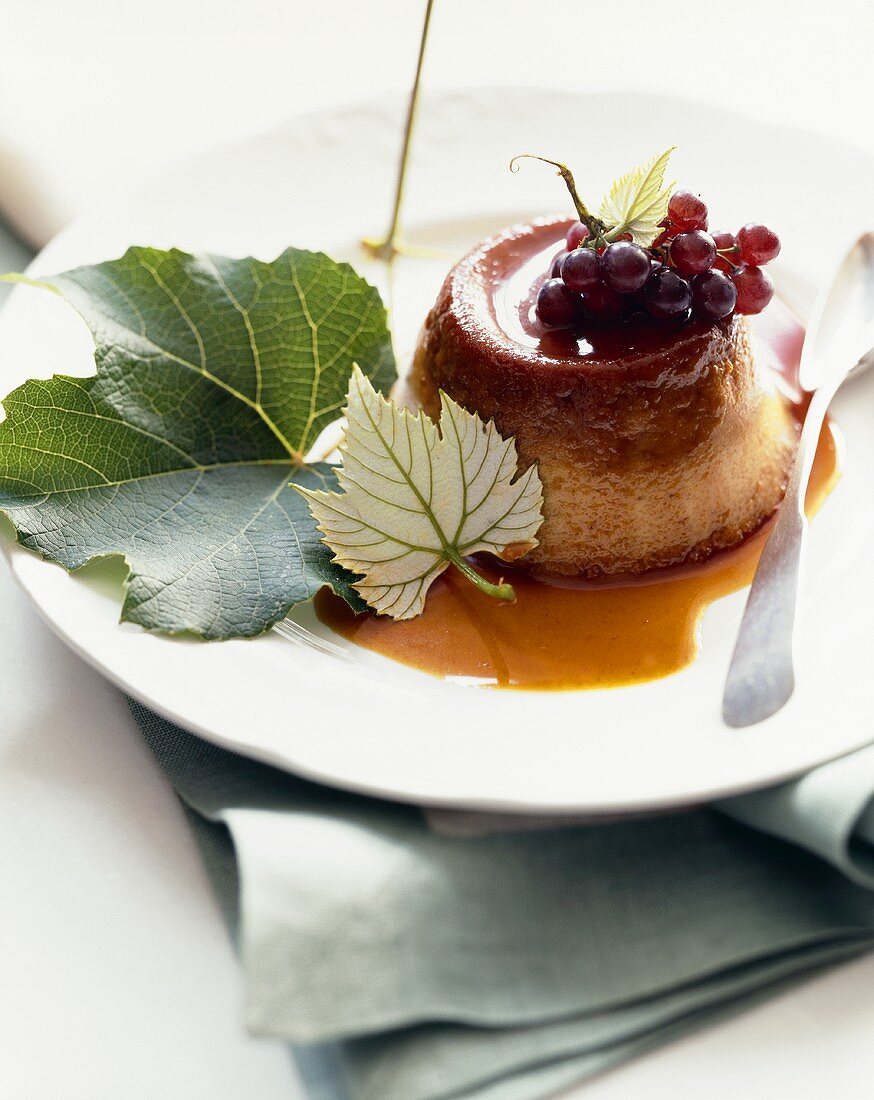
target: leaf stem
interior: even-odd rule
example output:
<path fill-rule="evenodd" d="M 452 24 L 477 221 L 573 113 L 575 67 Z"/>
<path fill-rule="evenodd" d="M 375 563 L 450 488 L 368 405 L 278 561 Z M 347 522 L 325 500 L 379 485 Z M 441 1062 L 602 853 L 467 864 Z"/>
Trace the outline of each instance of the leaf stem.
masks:
<path fill-rule="evenodd" d="M 31 278 L 23 274 L 11 273 L 0 274 L 0 282 L 25 285 L 37 288 L 48 290 L 59 296 L 61 293 L 57 287 L 44 281 Z"/>
<path fill-rule="evenodd" d="M 414 79 L 408 102 L 401 153 L 396 181 L 393 207 L 388 230 L 385 238 L 365 238 L 362 242 L 365 249 L 376 258 L 390 262 L 400 250 L 398 244 L 399 226 L 412 137 L 418 108 L 420 85 L 431 17 L 434 0 L 427 0 Z"/>
<path fill-rule="evenodd" d="M 515 602 L 515 592 L 511 585 L 507 583 L 494 584 L 477 572 L 456 552 L 450 551 L 447 556 L 455 566 L 469 581 L 486 594 L 494 598 L 509 602 Z"/>

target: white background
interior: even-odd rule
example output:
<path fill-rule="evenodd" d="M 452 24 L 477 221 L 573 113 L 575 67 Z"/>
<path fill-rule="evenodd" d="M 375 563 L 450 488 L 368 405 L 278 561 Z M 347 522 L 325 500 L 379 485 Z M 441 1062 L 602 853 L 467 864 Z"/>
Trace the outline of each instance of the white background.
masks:
<path fill-rule="evenodd" d="M 122 698 L 55 641 L 15 592 L 4 568 L 0 582 L 0 1100 L 239 1100 L 299 1097 L 284 1048 L 243 1038 L 239 1023 L 240 990 L 237 968 L 193 844 L 173 795 L 136 735 Z M 180 155 L 266 129 L 295 113 L 403 87 L 411 74 L 422 7 L 418 0 L 150 0 L 0 0 L 0 209 L 37 245 L 79 212 Z M 723 104 L 764 119 L 826 131 L 874 151 L 870 57 L 874 39 L 874 6 L 864 0 L 832 0 L 827 4 L 626 0 L 437 0 L 425 84 L 548 84 L 584 90 L 642 88 Z M 869 1097 L 874 1076 L 874 957 L 830 973 L 739 1018 L 650 1055 L 573 1094 L 594 1099 L 694 1097 Z M 828 232 L 828 195 L 811 213 L 811 235 Z M 725 152 L 725 177 L 757 170 Z"/>

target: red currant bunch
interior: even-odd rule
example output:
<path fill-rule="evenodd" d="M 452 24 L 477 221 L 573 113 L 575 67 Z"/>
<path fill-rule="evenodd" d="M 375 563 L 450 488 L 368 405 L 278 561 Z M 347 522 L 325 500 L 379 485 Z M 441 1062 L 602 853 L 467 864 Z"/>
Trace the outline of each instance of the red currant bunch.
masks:
<path fill-rule="evenodd" d="M 548 327 L 572 327 L 584 321 L 615 321 L 640 311 L 659 319 L 699 318 L 712 323 L 734 314 L 760 314 L 774 295 L 773 283 L 763 267 L 780 253 L 780 241 L 774 232 L 762 224 L 748 223 L 736 233 L 708 233 L 708 211 L 704 202 L 690 191 L 678 190 L 671 195 L 660 234 L 647 249 L 633 242 L 627 233 L 613 237 L 607 228 L 575 222 L 567 232 L 564 249 L 554 258 L 549 277 L 540 288 L 535 309 L 539 320 Z"/>

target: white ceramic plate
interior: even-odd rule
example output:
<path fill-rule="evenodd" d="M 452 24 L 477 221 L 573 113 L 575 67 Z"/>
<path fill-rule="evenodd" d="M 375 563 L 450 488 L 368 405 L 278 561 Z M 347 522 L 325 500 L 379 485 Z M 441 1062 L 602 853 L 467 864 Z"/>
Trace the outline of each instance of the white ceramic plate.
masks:
<path fill-rule="evenodd" d="M 617 812 L 691 803 L 777 781 L 870 741 L 874 517 L 874 375 L 851 385 L 837 402 L 837 416 L 850 444 L 845 476 L 812 528 L 796 696 L 781 713 L 758 727 L 738 732 L 722 726 L 719 715 L 722 684 L 744 599 L 741 593 L 713 605 L 703 622 L 701 655 L 693 665 L 674 677 L 630 688 L 590 692 L 502 692 L 440 681 L 334 639 L 335 645 L 296 644 L 278 636 L 208 645 L 162 638 L 118 622 L 118 581 L 100 574 L 72 577 L 5 540 L 12 571 L 43 617 L 84 657 L 142 702 L 217 743 L 339 786 L 427 803 L 531 811 Z M 702 105 L 631 94 L 595 96 L 500 89 L 438 95 L 424 102 L 405 217 L 410 241 L 444 250 L 445 259 L 401 261 L 392 305 L 402 362 L 450 261 L 486 232 L 516 218 L 568 207 L 560 181 L 536 164 L 511 177 L 505 165 L 515 152 L 535 150 L 571 162 L 586 194 L 598 195 L 613 175 L 669 144 L 679 144 L 672 171 L 708 199 L 720 226 L 734 227 L 751 218 L 774 224 L 783 239 L 783 277 L 797 288 L 829 268 L 844 235 L 874 223 L 873 163 L 866 154 L 812 134 L 768 127 Z M 48 273 L 118 255 L 130 242 L 271 257 L 288 244 L 319 248 L 362 265 L 356 241 L 384 227 L 399 136 L 400 101 L 357 106 L 295 121 L 280 132 L 194 160 L 65 231 L 34 261 L 33 272 Z M 0 317 L 0 352 L 4 387 L 56 372 L 92 373 L 89 335 L 62 302 L 35 290 L 19 288 Z M 332 642 L 307 607 L 294 614 L 301 626 Z M 824 208 L 835 218 L 828 237 L 813 217 Z"/>

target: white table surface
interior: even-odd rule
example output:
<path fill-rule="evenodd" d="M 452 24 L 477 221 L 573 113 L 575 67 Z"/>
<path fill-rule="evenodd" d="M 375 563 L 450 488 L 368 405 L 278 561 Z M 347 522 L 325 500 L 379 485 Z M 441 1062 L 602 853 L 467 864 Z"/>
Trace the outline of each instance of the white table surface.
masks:
<path fill-rule="evenodd" d="M 283 1046 L 247 1038 L 240 1027 L 240 975 L 192 838 L 170 788 L 140 740 L 121 696 L 59 643 L 26 605 L 3 567 L 0 571 L 0 1088 L 0 1100 L 304 1100 Z M 289 114 L 402 87 L 412 66 L 419 6 L 409 0 L 246 0 L 154 0 L 147 8 L 115 0 L 2 0 L 0 15 L 0 206 L 37 243 L 132 174 L 140 175 L 192 150 L 268 128 Z M 634 87 L 706 99 L 778 121 L 816 127 L 874 149 L 869 76 L 874 7 L 866 0 L 843 0 L 802 8 L 792 0 L 738 0 L 729 7 L 682 0 L 659 6 L 648 0 L 438 0 L 427 80 L 436 86 L 476 83 L 558 84 L 582 89 Z M 585 1100 L 696 1097 L 721 1100 L 791 1095 L 797 1100 L 870 1098 L 874 1071 L 874 956 L 819 977 L 740 1016 L 648 1055 L 566 1096 Z M 585 49 L 594 36 L 607 45 Z"/>

